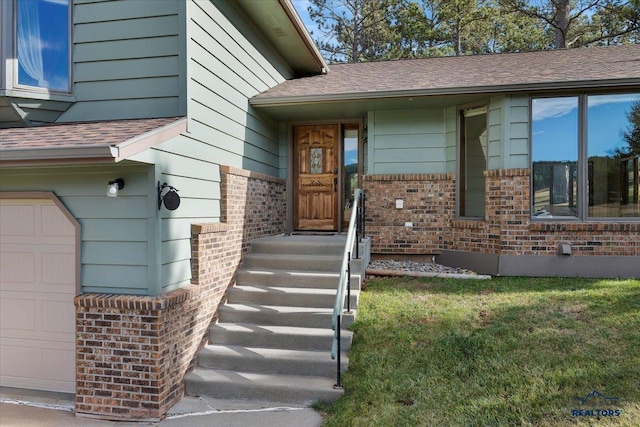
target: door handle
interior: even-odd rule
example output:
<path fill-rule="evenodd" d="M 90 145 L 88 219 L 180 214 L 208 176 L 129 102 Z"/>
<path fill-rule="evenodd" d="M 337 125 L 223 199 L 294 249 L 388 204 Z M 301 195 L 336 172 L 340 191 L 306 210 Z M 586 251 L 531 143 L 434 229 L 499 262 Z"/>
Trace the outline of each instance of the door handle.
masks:
<path fill-rule="evenodd" d="M 337 177 L 334 177 L 334 192 L 337 192 L 338 181 Z"/>
<path fill-rule="evenodd" d="M 337 175 L 338 173 L 338 168 L 335 168 L 333 171 L 333 173 Z"/>

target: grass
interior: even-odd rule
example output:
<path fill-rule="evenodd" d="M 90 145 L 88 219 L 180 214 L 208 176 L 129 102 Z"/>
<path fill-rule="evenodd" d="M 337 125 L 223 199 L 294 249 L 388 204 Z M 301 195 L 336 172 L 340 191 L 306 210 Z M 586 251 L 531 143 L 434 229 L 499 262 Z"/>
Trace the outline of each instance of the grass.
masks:
<path fill-rule="evenodd" d="M 335 403 L 316 407 L 326 416 L 326 426 L 610 426 L 640 426 L 640 280 L 616 280 L 513 278 L 499 278 L 488 281 L 476 280 L 414 279 L 406 278 L 370 279 L 361 295 L 357 321 L 353 326 L 354 336 L 349 369 L 343 376 L 345 395 Z M 594 396 L 583 404 L 576 398 L 583 397 L 596 390 L 606 397 L 618 397 L 616 401 Z M 578 410 L 592 411 L 591 416 L 573 416 Z"/>

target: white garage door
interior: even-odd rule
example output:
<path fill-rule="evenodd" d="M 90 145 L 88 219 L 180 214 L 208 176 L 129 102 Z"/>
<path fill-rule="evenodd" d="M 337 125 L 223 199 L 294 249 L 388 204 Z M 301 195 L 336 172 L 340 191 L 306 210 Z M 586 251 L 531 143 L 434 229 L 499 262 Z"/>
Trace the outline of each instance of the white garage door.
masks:
<path fill-rule="evenodd" d="M 0 199 L 0 385 L 5 386 L 55 391 L 75 392 L 75 313 L 73 298 L 76 292 L 76 228 L 51 199 Z"/>

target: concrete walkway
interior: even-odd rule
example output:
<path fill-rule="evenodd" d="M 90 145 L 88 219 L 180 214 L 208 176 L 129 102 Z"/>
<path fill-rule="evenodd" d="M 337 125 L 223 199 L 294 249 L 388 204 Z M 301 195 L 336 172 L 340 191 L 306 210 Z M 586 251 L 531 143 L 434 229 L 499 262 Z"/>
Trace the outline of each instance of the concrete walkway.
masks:
<path fill-rule="evenodd" d="M 146 426 L 181 427 L 213 426 L 244 427 L 258 426 L 263 427 L 287 426 L 304 427 L 320 427 L 323 421 L 322 417 L 312 409 L 303 407 L 289 407 L 267 402 L 262 403 L 218 400 L 206 398 L 186 397 L 171 409 L 166 419 L 160 422 L 135 422 L 107 421 L 75 416 L 73 409 L 72 395 L 53 393 L 24 393 L 15 389 L 0 388 L 0 426 L 5 427 L 121 427 Z"/>

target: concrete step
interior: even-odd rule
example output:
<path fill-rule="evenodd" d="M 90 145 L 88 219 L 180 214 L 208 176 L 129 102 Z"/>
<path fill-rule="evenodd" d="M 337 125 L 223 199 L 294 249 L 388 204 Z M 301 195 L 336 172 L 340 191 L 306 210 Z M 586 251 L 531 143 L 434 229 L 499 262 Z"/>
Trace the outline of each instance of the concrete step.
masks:
<path fill-rule="evenodd" d="M 249 269 L 240 269 L 237 273 L 236 282 L 240 285 L 256 285 L 282 287 L 311 288 L 319 288 L 336 290 L 339 278 L 339 273 L 312 271 L 293 271 L 266 269 L 257 270 Z M 358 275 L 352 273 L 352 289 L 359 290 L 361 285 L 362 278 Z"/>
<path fill-rule="evenodd" d="M 251 242 L 251 252 L 243 257 L 243 268 L 238 271 L 235 286 L 229 289 L 228 303 L 218 309 L 220 322 L 209 328 L 209 344 L 198 352 L 198 368 L 186 377 L 186 393 L 193 395 L 205 395 L 221 399 L 238 399 L 308 405 L 319 400 L 331 401 L 341 396 L 342 391 L 334 389 L 337 362 L 330 357 L 333 335 L 331 320 L 346 239 L 345 235 L 323 236 L 286 236 L 282 235 L 258 239 Z M 346 371 L 353 333 L 347 329 L 353 323 L 360 289 L 368 258 L 368 241 L 360 245 L 361 259 L 353 261 L 351 265 L 352 296 L 350 300 L 354 313 L 343 316 L 341 339 L 341 371 Z"/>
<path fill-rule="evenodd" d="M 336 273 L 340 271 L 342 262 L 341 256 L 329 255 L 268 254 L 260 253 L 248 253 L 243 258 L 242 268 L 253 270 L 281 270 L 293 272 L 294 271 L 310 271 L 331 272 Z"/>
<path fill-rule="evenodd" d="M 308 307 L 332 307 L 335 303 L 336 293 L 336 289 L 297 288 L 289 287 L 262 286 L 249 285 L 237 285 L 229 289 L 228 300 L 238 304 L 250 304 L 273 305 Z M 354 309 L 357 305 L 359 291 L 352 289 L 350 303 Z"/>
<path fill-rule="evenodd" d="M 329 327 L 325 329 L 271 325 L 261 325 L 237 322 L 239 323 L 218 323 L 209 327 L 209 340 L 212 345 L 226 345 L 294 350 L 317 351 L 325 351 L 329 359 L 333 340 L 333 331 Z M 351 348 L 352 332 L 344 329 L 341 333 L 341 347 L 343 351 L 347 351 Z"/>
<path fill-rule="evenodd" d="M 343 390 L 334 388 L 335 379 L 326 377 L 264 374 L 227 370 L 218 370 L 197 368 L 186 377 L 186 390 L 189 395 L 197 396 L 206 395 L 214 398 L 229 399 L 257 400 L 304 405 L 310 405 L 318 400 L 333 401 L 342 396 Z"/>
<path fill-rule="evenodd" d="M 341 256 L 343 252 L 346 241 L 346 235 L 320 236 L 300 236 L 283 235 L 279 236 L 274 236 L 257 239 L 251 242 L 251 253 L 284 254 L 309 255 L 332 255 Z"/>
<path fill-rule="evenodd" d="M 268 374 L 279 374 L 332 377 L 336 375 L 336 361 L 331 359 L 330 352 L 321 351 L 296 350 L 238 346 L 228 345 L 206 345 L 198 354 L 198 366 L 202 368 L 215 369 L 235 370 L 243 372 L 258 372 Z M 341 358 L 342 372 L 346 371 L 348 364 L 347 354 L 343 352 Z"/>
<path fill-rule="evenodd" d="M 319 308 L 301 307 L 281 306 L 254 304 L 236 304 L 228 303 L 218 309 L 221 322 L 230 323 L 236 322 L 241 323 L 250 323 L 262 325 L 270 325 L 293 326 L 311 328 L 331 328 L 331 323 L 333 312 L 333 308 Z M 348 328 L 353 322 L 355 314 L 343 315 L 343 328 Z"/>

